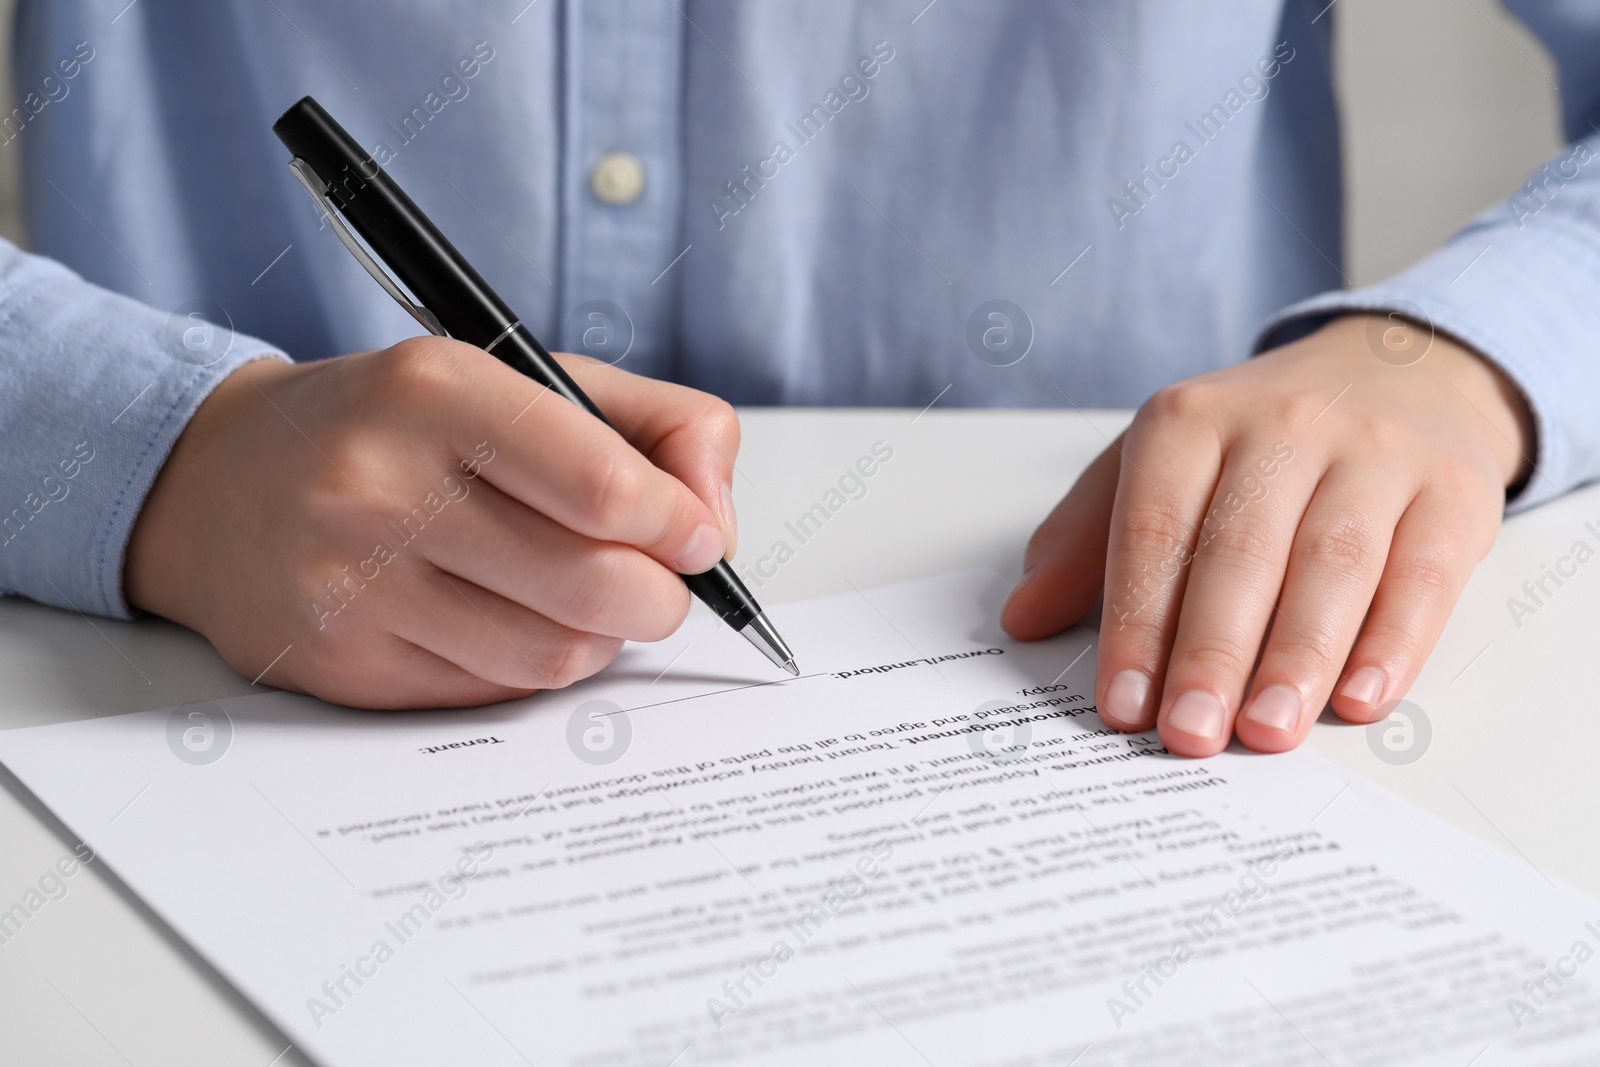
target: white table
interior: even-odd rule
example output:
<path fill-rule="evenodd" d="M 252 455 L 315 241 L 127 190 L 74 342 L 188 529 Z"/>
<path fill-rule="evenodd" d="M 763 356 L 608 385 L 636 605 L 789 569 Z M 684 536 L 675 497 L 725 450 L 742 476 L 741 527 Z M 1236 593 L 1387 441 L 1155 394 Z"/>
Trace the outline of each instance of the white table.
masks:
<path fill-rule="evenodd" d="M 1421 758 L 1404 766 L 1383 762 L 1369 746 L 1368 731 L 1324 717 L 1309 746 L 1559 879 L 1600 897 L 1600 780 L 1593 767 L 1600 744 L 1600 717 L 1588 678 L 1600 633 L 1600 560 L 1589 562 L 1517 627 L 1506 601 L 1581 538 L 1599 550 L 1599 486 L 1509 522 L 1489 558 L 1480 565 L 1411 698 L 1431 719 L 1433 738 Z M 752 564 L 783 537 L 796 551 L 756 593 L 772 604 L 981 564 L 1016 574 L 1026 537 L 1080 470 L 1127 419 L 1126 413 L 934 411 L 748 411 L 736 490 L 742 518 L 741 565 Z M 0 1061 L 22 1064 L 232 1064 L 251 1067 L 305 1062 L 284 1040 L 97 864 L 90 864 L 0 950 Z M 253 692 L 196 635 L 161 622 L 115 623 L 13 601 L 0 601 L 0 723 L 6 728 L 162 707 Z M 0 910 L 10 908 L 75 842 L 9 778 L 0 794 Z M 851 500 L 803 545 L 783 528 L 815 504 L 879 440 L 895 450 L 858 499 Z"/>

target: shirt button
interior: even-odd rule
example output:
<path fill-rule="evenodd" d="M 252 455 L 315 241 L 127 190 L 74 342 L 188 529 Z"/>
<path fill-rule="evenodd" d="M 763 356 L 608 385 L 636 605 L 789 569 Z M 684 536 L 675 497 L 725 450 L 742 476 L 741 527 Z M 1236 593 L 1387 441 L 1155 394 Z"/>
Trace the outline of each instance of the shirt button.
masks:
<path fill-rule="evenodd" d="M 639 159 L 631 153 L 621 152 L 610 152 L 600 157 L 590 172 L 589 182 L 592 193 L 601 202 L 613 205 L 625 205 L 634 202 L 642 194 L 645 183 L 644 169 Z"/>

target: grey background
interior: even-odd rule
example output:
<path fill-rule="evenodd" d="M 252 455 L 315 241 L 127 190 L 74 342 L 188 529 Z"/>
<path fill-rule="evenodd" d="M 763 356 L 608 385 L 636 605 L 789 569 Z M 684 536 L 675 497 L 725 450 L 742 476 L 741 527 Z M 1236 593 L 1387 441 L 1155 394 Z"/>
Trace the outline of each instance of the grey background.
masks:
<path fill-rule="evenodd" d="M 1436 247 L 1471 216 L 1509 195 L 1560 143 L 1553 66 L 1542 46 L 1494 0 L 1332 0 L 1328 14 L 1336 22 L 1338 88 L 1343 108 L 1347 210 L 1345 274 L 1355 286 L 1382 279 Z M 0 145 L 0 235 L 25 244 L 16 192 L 17 147 Z M 11 110 L 10 33 L 14 0 L 0 0 L 0 115 Z"/>

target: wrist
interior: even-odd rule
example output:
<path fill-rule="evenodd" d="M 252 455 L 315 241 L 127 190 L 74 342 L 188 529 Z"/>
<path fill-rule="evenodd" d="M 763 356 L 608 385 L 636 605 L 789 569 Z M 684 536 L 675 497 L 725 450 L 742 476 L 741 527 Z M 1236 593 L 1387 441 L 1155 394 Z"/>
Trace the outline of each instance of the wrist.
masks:
<path fill-rule="evenodd" d="M 218 477 L 227 477 L 232 460 L 224 441 L 227 433 L 250 419 L 246 406 L 259 387 L 285 373 L 293 373 L 295 365 L 272 358 L 260 358 L 241 365 L 218 383 L 197 409 L 174 444 L 143 503 L 132 529 L 126 553 L 123 579 L 125 596 L 132 607 L 199 629 L 201 609 L 186 596 L 205 583 L 195 581 L 195 570 L 204 571 L 206 560 L 217 548 L 195 537 L 198 514 L 214 496 L 206 490 Z"/>
<path fill-rule="evenodd" d="M 1477 413 L 1466 412 L 1462 424 L 1492 456 L 1504 487 L 1517 490 L 1531 477 L 1537 437 L 1532 409 L 1519 387 L 1492 361 L 1472 347 L 1441 332 L 1431 324 L 1385 314 L 1354 313 L 1331 320 L 1319 332 L 1336 332 L 1354 335 L 1343 339 L 1348 344 L 1353 342 L 1365 356 L 1389 330 L 1410 330 L 1415 333 L 1405 343 L 1421 345 L 1421 353 L 1408 362 L 1382 361 L 1397 373 L 1430 379 L 1435 387 L 1457 394 L 1457 400 Z"/>

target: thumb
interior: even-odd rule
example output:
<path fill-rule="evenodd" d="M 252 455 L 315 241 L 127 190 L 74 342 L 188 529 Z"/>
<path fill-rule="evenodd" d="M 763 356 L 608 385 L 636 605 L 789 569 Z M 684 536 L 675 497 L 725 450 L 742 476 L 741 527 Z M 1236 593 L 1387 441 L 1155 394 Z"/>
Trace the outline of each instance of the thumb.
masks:
<path fill-rule="evenodd" d="M 1083 618 L 1098 600 L 1103 588 L 1110 518 L 1120 472 L 1121 436 L 1095 459 L 1032 536 L 1025 554 L 1023 574 L 1002 610 L 1001 623 L 1007 633 L 1021 640 L 1037 640 L 1054 634 Z"/>

